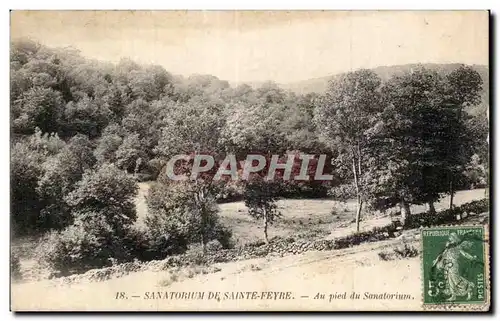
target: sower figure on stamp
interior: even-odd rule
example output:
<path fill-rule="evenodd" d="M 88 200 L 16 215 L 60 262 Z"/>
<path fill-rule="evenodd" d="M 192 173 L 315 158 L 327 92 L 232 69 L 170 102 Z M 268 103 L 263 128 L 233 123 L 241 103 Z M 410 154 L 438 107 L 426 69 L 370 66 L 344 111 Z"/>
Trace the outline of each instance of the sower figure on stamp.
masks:
<path fill-rule="evenodd" d="M 451 301 L 455 301 L 457 296 L 463 296 L 467 295 L 467 300 L 471 300 L 474 289 L 474 283 L 470 281 L 460 274 L 460 269 L 459 258 L 461 256 L 470 261 L 477 261 L 477 256 L 469 254 L 466 250 L 470 248 L 472 244 L 471 241 L 464 241 L 459 238 L 456 233 L 451 233 L 443 251 L 433 262 L 432 267 L 443 271 L 446 287 L 444 293 L 451 296 L 446 300 Z"/>

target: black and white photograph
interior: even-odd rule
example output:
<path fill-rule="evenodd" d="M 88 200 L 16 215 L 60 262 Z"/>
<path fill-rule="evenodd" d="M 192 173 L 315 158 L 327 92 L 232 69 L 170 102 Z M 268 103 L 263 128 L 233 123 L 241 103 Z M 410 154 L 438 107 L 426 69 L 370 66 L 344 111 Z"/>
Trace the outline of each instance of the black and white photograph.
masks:
<path fill-rule="evenodd" d="M 10 11 L 10 307 L 13 312 L 62 311 L 263 311 L 450 311 L 489 312 L 491 303 L 490 264 L 490 12 L 486 10 L 452 11 L 334 11 L 154 10 Z"/>

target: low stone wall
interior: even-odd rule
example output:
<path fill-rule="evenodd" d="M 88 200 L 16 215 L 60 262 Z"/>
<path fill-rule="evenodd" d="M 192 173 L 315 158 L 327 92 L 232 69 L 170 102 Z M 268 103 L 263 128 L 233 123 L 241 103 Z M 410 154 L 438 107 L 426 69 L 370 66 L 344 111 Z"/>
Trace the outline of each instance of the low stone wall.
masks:
<path fill-rule="evenodd" d="M 112 278 L 123 276 L 133 272 L 149 270 L 159 271 L 171 268 L 194 265 L 209 265 L 217 263 L 236 261 L 269 256 L 281 256 L 299 254 L 310 251 L 326 251 L 346 248 L 368 242 L 374 242 L 396 237 L 401 234 L 401 227 L 394 222 L 386 226 L 377 227 L 372 230 L 330 240 L 308 240 L 288 238 L 273 238 L 269 244 L 261 243 L 252 244 L 232 249 L 215 249 L 204 254 L 200 252 L 193 251 L 178 255 L 168 257 L 163 260 L 144 262 L 130 262 L 106 268 L 90 270 L 83 274 L 75 275 L 54 279 L 55 282 L 65 284 L 78 282 L 83 280 L 93 282 L 102 281 Z M 460 207 L 434 214 L 424 213 L 413 216 L 408 227 L 416 228 L 441 224 L 456 220 L 455 215 L 459 213 L 471 215 L 476 215 L 482 211 L 487 210 L 489 205 L 486 199 L 464 204 Z"/>
<path fill-rule="evenodd" d="M 179 255 L 170 256 L 162 260 L 143 262 L 129 262 L 106 268 L 89 270 L 86 273 L 53 279 L 57 283 L 67 284 L 76 283 L 84 280 L 88 282 L 97 282 L 126 275 L 130 273 L 148 270 L 155 271 L 167 270 L 171 268 L 195 265 L 208 265 L 219 263 L 236 261 L 269 256 L 281 256 L 299 254 L 310 251 L 326 251 L 344 248 L 359 244 L 365 242 L 372 242 L 386 239 L 397 236 L 396 227 L 392 225 L 382 228 L 375 229 L 371 231 L 356 234 L 346 237 L 333 240 L 295 240 L 292 238 L 275 238 L 268 244 L 249 245 L 232 249 L 223 249 L 205 253 L 197 252 L 190 252 Z"/>

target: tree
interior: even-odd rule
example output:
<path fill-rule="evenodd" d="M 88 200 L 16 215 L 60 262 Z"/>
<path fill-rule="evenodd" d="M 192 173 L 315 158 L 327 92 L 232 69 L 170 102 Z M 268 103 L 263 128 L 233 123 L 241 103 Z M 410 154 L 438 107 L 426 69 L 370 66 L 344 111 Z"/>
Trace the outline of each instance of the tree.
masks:
<path fill-rule="evenodd" d="M 109 124 L 104 130 L 102 134 L 97 143 L 97 145 L 94 151 L 94 154 L 98 162 L 102 164 L 107 162 L 112 163 L 116 162 L 116 153 L 123 141 L 124 131 L 119 125 L 115 124 Z"/>
<path fill-rule="evenodd" d="M 328 148 L 318 138 L 316 125 L 314 121 L 314 111 L 316 100 L 320 97 L 316 94 L 310 94 L 297 96 L 293 94 L 289 94 L 285 102 L 286 110 L 286 115 L 281 123 L 280 130 L 286 134 L 287 148 L 290 150 L 299 150 L 304 153 L 319 154 L 324 153 Z"/>
<path fill-rule="evenodd" d="M 279 174 L 269 180 L 264 177 L 267 173 L 272 155 L 281 155 L 285 153 L 289 146 L 286 135 L 283 131 L 275 129 L 282 127 L 283 121 L 286 117 L 284 106 L 273 100 L 281 100 L 281 91 L 276 88 L 273 83 L 260 89 L 261 99 L 256 99 L 252 103 L 243 101 L 235 104 L 228 112 L 230 113 L 221 134 L 221 142 L 224 146 L 227 153 L 235 154 L 238 161 L 246 160 L 247 155 L 260 155 L 267 161 L 264 169 L 251 175 L 245 180 L 239 182 L 243 187 L 243 197 L 246 205 L 249 209 L 248 214 L 257 219 L 262 219 L 265 239 L 268 243 L 268 227 L 279 215 L 275 202 L 283 190 L 283 183 L 279 178 Z"/>
<path fill-rule="evenodd" d="M 44 154 L 30 149 L 28 144 L 18 143 L 11 148 L 11 217 L 13 232 L 23 234 L 36 229 L 39 214 L 42 204 L 40 204 L 36 190 L 38 181 L 42 173 L 42 164 L 44 160 Z"/>
<path fill-rule="evenodd" d="M 481 92 L 483 83 L 480 74 L 471 67 L 462 65 L 450 73 L 446 76 L 444 105 L 455 115 L 456 119 L 454 127 L 450 129 L 450 135 L 453 136 L 448 147 L 448 153 L 447 157 L 450 164 L 448 171 L 449 175 L 448 179 L 449 185 L 450 202 L 449 207 L 453 208 L 453 198 L 455 191 L 454 185 L 456 184 L 457 176 L 463 172 L 472 154 L 470 153 L 473 145 L 470 138 L 475 136 L 463 135 L 468 132 L 462 129 L 466 128 L 467 116 L 465 109 L 471 106 L 478 105 L 481 101 Z"/>
<path fill-rule="evenodd" d="M 380 121 L 369 131 L 371 146 L 368 158 L 369 167 L 364 179 L 367 183 L 367 191 L 375 201 L 375 205 L 380 208 L 386 208 L 400 203 L 403 223 L 410 216 L 410 204 L 428 204 L 430 212 L 435 212 L 434 203 L 441 195 L 449 190 L 447 177 L 452 169 L 459 165 L 461 156 L 455 155 L 451 158 L 450 146 L 462 146 L 468 143 L 466 125 L 457 115 L 457 110 L 448 103 L 446 80 L 437 73 L 424 68 L 420 68 L 411 72 L 391 78 L 385 85 L 382 91 L 387 103 L 385 110 L 380 115 Z"/>
<path fill-rule="evenodd" d="M 148 207 L 148 215 L 146 218 L 145 223 L 150 233 L 154 244 L 163 244 L 167 249 L 176 250 L 172 247 L 178 247 L 178 250 L 185 250 L 188 243 L 198 243 L 204 246 L 211 240 L 221 236 L 216 233 L 220 224 L 218 217 L 219 208 L 214 199 L 211 195 L 202 195 L 198 189 L 199 186 L 185 182 L 164 182 L 152 186 L 148 193 L 147 201 Z"/>
<path fill-rule="evenodd" d="M 266 243 L 269 243 L 268 230 L 268 226 L 281 216 L 281 214 L 277 208 L 276 202 L 280 193 L 279 191 L 281 187 L 280 183 L 275 181 L 268 181 L 263 177 L 259 175 L 254 175 L 245 185 L 245 189 L 244 196 L 245 206 L 247 206 L 249 215 L 256 219 L 262 219 L 264 235 Z"/>
<path fill-rule="evenodd" d="M 48 158 L 43 164 L 43 174 L 38 181 L 37 192 L 43 205 L 40 214 L 44 221 L 45 227 L 59 229 L 65 227 L 71 223 L 72 219 L 69 206 L 65 203 L 64 198 L 73 190 L 75 185 L 82 177 L 85 171 L 91 169 L 95 163 L 95 159 L 92 153 L 91 144 L 87 137 L 82 135 L 76 135 L 70 139 L 69 143 L 57 154 Z"/>
<path fill-rule="evenodd" d="M 146 101 L 151 101 L 160 99 L 164 95 L 171 94 L 172 89 L 171 84 L 171 76 L 162 66 L 149 66 L 146 68 L 141 68 L 138 70 L 132 70 L 128 76 L 128 81 L 133 99 L 142 99 Z"/>
<path fill-rule="evenodd" d="M 156 153 L 168 161 L 175 155 L 191 155 L 190 160 L 176 167 L 181 173 L 190 175 L 193 171 L 194 160 L 198 157 L 205 155 L 215 156 L 219 145 L 220 132 L 225 120 L 221 115 L 221 106 L 203 97 L 196 97 L 191 99 L 186 103 L 177 103 L 174 112 L 166 116 L 158 145 L 155 149 Z M 188 199 L 181 198 L 188 203 L 184 209 L 194 206 L 200 218 L 200 222 L 204 226 L 209 222 L 213 213 L 209 207 L 205 206 L 217 191 L 219 182 L 214 182 L 213 176 L 216 172 L 211 172 L 192 175 L 186 182 L 172 182 L 163 175 L 163 184 L 174 184 L 187 185 Z M 208 228 L 203 227 L 199 230 L 203 233 L 201 239 L 203 250 L 205 251 L 207 237 L 205 233 Z"/>
<path fill-rule="evenodd" d="M 157 145 L 154 151 L 159 155 L 168 158 L 174 155 L 181 154 L 212 152 L 216 151 L 219 145 L 219 139 L 221 130 L 225 120 L 222 114 L 222 107 L 202 97 L 196 97 L 185 103 L 178 103 L 174 106 L 170 107 L 172 112 L 166 115 L 163 121 L 163 128 Z"/>
<path fill-rule="evenodd" d="M 369 147 L 367 131 L 375 124 L 378 114 L 383 110 L 382 97 L 379 90 L 381 81 L 375 73 L 369 70 L 360 70 L 353 72 L 349 72 L 331 80 L 326 94 L 319 99 L 315 112 L 315 122 L 321 138 L 334 152 L 338 153 L 337 162 L 351 167 L 352 175 L 346 178 L 353 178 L 357 201 L 356 224 L 356 230 L 359 231 L 360 220 L 363 203 L 363 187 L 361 178 L 366 168 L 366 162 L 365 155 Z"/>
<path fill-rule="evenodd" d="M 109 164 L 104 164 L 95 170 L 85 172 L 73 191 L 65 197 L 65 201 L 71 206 L 73 217 L 81 219 L 92 219 L 88 217 L 88 213 L 95 213 L 105 218 L 106 222 L 113 228 L 113 232 L 122 236 L 136 220 L 136 210 L 134 201 L 137 191 L 137 183 L 123 171 L 118 169 L 115 165 Z"/>
<path fill-rule="evenodd" d="M 11 150 L 11 213 L 13 228 L 14 232 L 22 234 L 33 232 L 39 232 L 43 229 L 49 227 L 47 218 L 40 214 L 44 204 L 41 199 L 37 188 L 40 180 L 44 174 L 44 163 L 56 155 L 65 148 L 65 143 L 55 134 L 43 134 L 37 127 L 34 134 L 27 138 L 15 143 Z"/>
<path fill-rule="evenodd" d="M 116 152 L 116 163 L 118 167 L 129 172 L 137 173 L 140 167 L 146 158 L 146 154 L 142 145 L 139 139 L 139 134 L 132 134 L 125 137 L 122 143 L 119 147 Z"/>
<path fill-rule="evenodd" d="M 33 134 L 37 127 L 44 133 L 58 132 L 60 120 L 62 112 L 63 101 L 60 93 L 50 88 L 33 87 L 21 94 L 19 99 L 15 101 L 12 107 L 12 115 L 13 121 L 12 126 L 15 133 L 26 134 Z"/>
<path fill-rule="evenodd" d="M 103 129 L 108 125 L 108 121 L 112 114 L 105 104 L 99 100 L 93 99 L 87 96 L 85 96 L 76 102 L 70 101 L 64 110 L 64 131 L 65 136 L 72 136 L 79 133 L 89 136 L 91 138 L 99 137 Z"/>
<path fill-rule="evenodd" d="M 288 145 L 285 133 L 275 129 L 281 127 L 285 114 L 283 106 L 276 104 L 271 104 L 257 103 L 249 106 L 239 102 L 228 111 L 229 114 L 226 122 L 222 130 L 220 140 L 226 151 L 231 152 L 235 152 L 244 158 L 250 153 L 260 153 L 265 155 L 269 155 L 273 153 L 282 154 L 287 150 Z"/>
<path fill-rule="evenodd" d="M 94 170 L 89 170 L 84 173 L 82 178 L 75 186 L 74 190 L 63 198 L 71 209 L 73 223 L 60 232 L 49 234 L 49 237 L 41 248 L 41 259 L 60 272 L 67 274 L 85 271 L 92 268 L 98 268 L 111 265 L 115 262 L 122 262 L 130 259 L 130 249 L 126 241 L 132 226 L 136 219 L 136 212 L 134 200 L 137 192 L 137 186 L 134 180 L 113 165 L 106 164 Z"/>
<path fill-rule="evenodd" d="M 391 78 L 386 84 L 383 89 L 384 96 L 387 101 L 387 107 L 381 115 L 381 121 L 372 129 L 374 150 L 370 157 L 370 171 L 367 177 L 370 183 L 370 191 L 380 200 L 384 207 L 400 204 L 403 224 L 405 224 L 410 214 L 410 204 L 428 203 L 430 211 L 434 211 L 433 203 L 440 197 L 439 193 L 445 188 L 443 184 L 443 174 L 447 166 L 444 155 L 446 143 L 448 139 L 447 129 L 451 121 L 447 112 L 442 107 L 442 91 L 443 85 L 442 78 L 435 72 L 422 68 L 402 75 Z"/>

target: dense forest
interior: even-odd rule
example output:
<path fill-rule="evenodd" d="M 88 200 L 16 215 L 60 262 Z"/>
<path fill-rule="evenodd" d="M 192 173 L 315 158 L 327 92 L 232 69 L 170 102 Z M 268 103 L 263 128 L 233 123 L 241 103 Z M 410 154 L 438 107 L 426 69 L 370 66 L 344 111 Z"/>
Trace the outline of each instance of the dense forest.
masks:
<path fill-rule="evenodd" d="M 14 236 L 36 235 L 44 237 L 44 245 L 40 251 L 41 260 L 62 273 L 74 273 L 123 261 L 159 259 L 185 250 L 190 243 L 201 242 L 204 246 L 215 238 L 225 247 L 231 246 L 231 231 L 219 222 L 217 203 L 243 199 L 249 210 L 249 214 L 263 221 L 267 241 L 267 225 L 280 218 L 274 202 L 283 197 L 332 197 L 339 200 L 356 199 L 358 228 L 364 212 L 399 207 L 403 220 L 410 215 L 409 204 L 428 204 L 429 208 L 445 194 L 454 194 L 457 190 L 488 185 L 488 75 L 483 66 L 445 65 L 411 65 L 390 73 L 390 67 L 374 70 L 362 69 L 331 77 L 324 89 L 306 93 L 298 93 L 272 82 L 231 86 L 228 82 L 211 75 L 175 76 L 159 65 L 141 65 L 125 58 L 114 64 L 86 59 L 73 49 L 50 48 L 28 40 L 12 42 L 10 55 L 11 89 L 11 225 Z M 328 155 L 328 169 L 335 178 L 330 181 L 267 181 L 258 175 L 245 182 L 220 181 L 204 176 L 194 181 L 171 182 L 164 175 L 164 165 L 174 154 L 212 153 L 223 159 L 228 152 L 241 157 L 250 153 L 287 155 L 296 154 Z M 149 212 L 144 230 L 134 226 L 137 216 L 134 202 L 138 181 L 154 181 L 147 198 Z"/>

